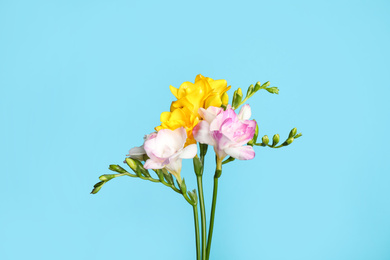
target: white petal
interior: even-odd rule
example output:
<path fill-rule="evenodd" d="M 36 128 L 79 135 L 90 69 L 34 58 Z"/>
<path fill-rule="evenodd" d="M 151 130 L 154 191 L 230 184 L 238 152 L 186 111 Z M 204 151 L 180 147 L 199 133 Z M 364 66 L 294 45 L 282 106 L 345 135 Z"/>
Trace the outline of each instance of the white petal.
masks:
<path fill-rule="evenodd" d="M 208 110 L 206 110 L 203 108 L 199 108 L 198 112 L 202 118 L 210 124 L 221 111 L 223 111 L 223 109 L 221 108 L 211 106 L 206 109 Z"/>
<path fill-rule="evenodd" d="M 249 105 L 250 104 L 244 104 L 246 105 L 242 106 L 238 115 L 238 119 L 242 121 L 245 120 L 249 120 L 249 119 L 251 116 L 251 109 Z"/>
<path fill-rule="evenodd" d="M 215 140 L 211 137 L 210 130 L 210 126 L 208 122 L 203 120 L 203 121 L 200 122 L 194 127 L 193 132 L 194 137 L 197 142 L 206 144 L 211 145 L 215 145 Z"/>
<path fill-rule="evenodd" d="M 189 145 L 183 149 L 179 157 L 185 159 L 189 159 L 194 158 L 197 153 L 197 146 L 196 144 L 193 144 Z"/>
<path fill-rule="evenodd" d="M 166 169 L 174 175 L 175 175 L 176 178 L 179 178 L 181 170 L 182 164 L 182 159 L 177 157 L 177 158 L 172 159 L 169 164 L 165 166 Z"/>
<path fill-rule="evenodd" d="M 225 152 L 232 157 L 241 160 L 249 160 L 254 158 L 255 156 L 255 152 L 252 146 L 239 146 L 241 147 L 236 147 L 228 148 L 224 149 Z"/>
<path fill-rule="evenodd" d="M 151 160 L 153 159 L 149 159 L 145 162 L 144 167 L 146 169 L 161 169 L 165 166 L 162 163 Z"/>
<path fill-rule="evenodd" d="M 180 129 L 177 129 L 173 131 L 169 129 L 163 129 L 159 131 L 156 138 L 155 137 L 156 143 L 155 148 L 153 151 L 154 154 L 162 158 L 167 158 L 171 156 L 184 147 L 185 139 L 187 138 L 183 138 L 182 132 L 184 129 L 184 133 L 185 132 L 184 128 Z M 146 141 L 145 144 L 147 143 Z"/>
<path fill-rule="evenodd" d="M 146 152 L 144 149 L 143 145 L 139 147 L 137 147 L 131 148 L 128 155 L 126 156 L 130 156 L 128 157 L 139 160 L 143 160 L 143 156 L 147 153 Z"/>

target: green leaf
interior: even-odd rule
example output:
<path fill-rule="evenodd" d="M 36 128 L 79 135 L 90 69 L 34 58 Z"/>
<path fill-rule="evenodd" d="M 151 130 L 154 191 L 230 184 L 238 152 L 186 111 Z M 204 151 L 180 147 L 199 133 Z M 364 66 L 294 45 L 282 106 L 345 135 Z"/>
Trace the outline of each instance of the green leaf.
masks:
<path fill-rule="evenodd" d="M 208 145 L 206 144 L 199 143 L 200 151 L 200 156 L 203 157 L 206 155 L 208 149 Z"/>
<path fill-rule="evenodd" d="M 183 178 L 180 184 L 180 189 L 184 195 L 187 191 L 187 189 L 184 178 Z"/>
<path fill-rule="evenodd" d="M 174 181 L 172 176 L 169 172 L 168 174 L 164 174 L 164 176 L 166 180 L 167 183 L 171 185 L 174 185 Z"/>
<path fill-rule="evenodd" d="M 194 170 L 197 176 L 201 176 L 202 174 L 202 163 L 198 157 L 196 155 L 193 159 Z"/>
<path fill-rule="evenodd" d="M 187 192 L 190 198 L 193 203 L 197 203 L 198 199 L 197 194 L 195 188 L 193 191 L 189 191 Z"/>
<path fill-rule="evenodd" d="M 235 158 L 231 157 L 229 157 L 229 158 L 222 162 L 222 164 L 225 164 L 235 160 Z"/>
<path fill-rule="evenodd" d="M 161 182 L 164 181 L 164 175 L 161 169 L 158 169 L 155 171 L 158 177 Z"/>

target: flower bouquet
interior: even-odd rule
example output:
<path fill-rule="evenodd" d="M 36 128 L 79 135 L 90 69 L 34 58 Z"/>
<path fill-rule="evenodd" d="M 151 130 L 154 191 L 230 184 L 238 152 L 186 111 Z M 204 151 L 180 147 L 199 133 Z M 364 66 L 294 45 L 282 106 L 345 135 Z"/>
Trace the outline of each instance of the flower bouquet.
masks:
<path fill-rule="evenodd" d="M 125 162 L 133 172 L 129 172 L 119 165 L 110 165 L 109 169 L 115 172 L 114 174 L 106 174 L 99 177 L 100 182 L 96 183 L 91 193 L 96 194 L 108 181 L 120 176 L 128 176 L 154 182 L 159 182 L 181 195 L 193 207 L 197 260 L 209 260 L 214 224 L 218 186 L 218 181 L 222 173 L 222 166 L 235 160 L 249 160 L 255 157 L 254 146 L 278 148 L 292 144 L 293 140 L 298 138 L 302 135 L 297 133 L 297 129 L 293 128 L 284 142 L 278 145 L 280 138 L 278 134 L 274 135 L 271 144 L 267 135 L 263 136 L 261 142 L 257 142 L 258 136 L 258 126 L 256 120 L 251 120 L 251 107 L 244 103 L 259 90 L 264 90 L 274 94 L 278 94 L 278 88 L 270 86 L 269 81 L 261 85 L 259 81 L 254 85 L 250 85 L 244 98 L 241 87 L 235 91 L 230 105 L 227 92 L 230 88 L 225 80 L 215 80 L 201 75 L 197 75 L 194 83 L 184 81 L 178 89 L 170 85 L 170 90 L 177 100 L 171 103 L 170 111 L 160 113 L 161 124 L 155 128 L 156 132 L 144 136 L 143 146 L 131 148 Z M 203 191 L 203 177 L 205 156 L 208 150 L 208 146 L 212 146 L 214 150 L 216 159 L 212 202 L 208 230 L 206 226 L 206 214 Z M 197 190 L 188 191 L 184 179 L 181 175 L 182 159 L 193 159 L 194 170 L 197 181 Z M 238 115 L 235 111 L 240 108 Z M 149 170 L 154 171 L 153 176 Z M 200 215 L 198 210 L 199 205 Z"/>

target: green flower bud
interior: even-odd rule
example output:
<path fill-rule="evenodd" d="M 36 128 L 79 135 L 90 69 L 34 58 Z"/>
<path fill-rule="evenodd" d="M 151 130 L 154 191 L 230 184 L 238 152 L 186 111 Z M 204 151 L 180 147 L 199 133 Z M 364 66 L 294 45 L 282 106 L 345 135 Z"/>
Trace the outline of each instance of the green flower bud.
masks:
<path fill-rule="evenodd" d="M 292 143 L 294 140 L 294 139 L 292 136 L 290 139 L 289 137 L 286 141 L 287 146 L 288 145 Z"/>
<path fill-rule="evenodd" d="M 255 84 L 254 89 L 255 93 L 256 92 L 261 88 L 261 84 L 259 81 Z"/>
<path fill-rule="evenodd" d="M 105 181 L 102 181 L 97 183 L 94 185 L 93 191 L 92 189 L 91 194 L 96 194 L 102 187 L 106 182 Z"/>
<path fill-rule="evenodd" d="M 264 83 L 261 87 L 264 88 L 268 88 L 266 87 L 270 86 L 270 82 L 268 81 Z"/>
<path fill-rule="evenodd" d="M 270 93 L 275 94 L 279 94 L 279 89 L 276 87 L 272 87 L 270 88 L 266 88 L 266 90 Z"/>
<path fill-rule="evenodd" d="M 137 165 L 135 160 L 131 158 L 126 158 L 125 160 L 129 167 L 135 172 L 137 172 Z"/>
<path fill-rule="evenodd" d="M 290 132 L 289 134 L 289 138 L 294 137 L 295 136 L 297 132 L 297 128 L 293 128 Z"/>
<path fill-rule="evenodd" d="M 241 104 L 242 98 L 243 97 L 241 88 L 239 88 L 234 92 L 232 104 L 233 108 L 236 108 Z"/>
<path fill-rule="evenodd" d="M 280 139 L 280 138 L 279 134 L 275 134 L 273 137 L 273 142 L 271 146 L 273 147 L 274 146 L 278 144 Z"/>
<path fill-rule="evenodd" d="M 127 171 L 120 166 L 118 165 L 110 165 L 109 168 L 112 172 L 113 171 L 120 173 L 126 173 Z"/>
<path fill-rule="evenodd" d="M 246 96 L 248 97 L 253 95 L 254 91 L 254 86 L 252 85 L 251 84 L 248 88 Z"/>
<path fill-rule="evenodd" d="M 262 138 L 262 142 L 264 145 L 268 145 L 269 141 L 269 139 L 267 135 L 264 135 Z"/>
<path fill-rule="evenodd" d="M 116 175 L 114 174 L 104 174 L 106 175 L 102 175 L 98 178 L 102 181 L 108 181 L 116 177 Z"/>
<path fill-rule="evenodd" d="M 294 137 L 296 139 L 302 136 L 302 133 L 300 133 L 298 134 Z"/>

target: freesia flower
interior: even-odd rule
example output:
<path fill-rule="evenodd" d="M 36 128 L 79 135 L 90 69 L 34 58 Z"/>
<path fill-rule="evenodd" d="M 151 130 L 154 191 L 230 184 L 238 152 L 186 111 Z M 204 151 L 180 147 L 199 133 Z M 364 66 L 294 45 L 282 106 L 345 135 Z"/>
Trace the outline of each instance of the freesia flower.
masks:
<path fill-rule="evenodd" d="M 203 120 L 194 128 L 193 133 L 196 141 L 213 146 L 219 160 L 221 160 L 228 155 L 239 160 L 246 160 L 253 159 L 255 155 L 253 147 L 246 145 L 253 138 L 256 127 L 256 122 L 252 120 L 248 120 L 251 115 L 251 110 L 249 105 L 244 105 L 237 116 L 234 110 L 228 107 L 225 112 L 222 108 L 210 107 L 207 110 L 200 108 L 199 113 L 204 120 Z"/>
<path fill-rule="evenodd" d="M 144 165 L 144 169 L 159 169 L 166 168 L 171 174 L 175 176 L 179 183 L 181 183 L 181 178 L 180 174 L 182 165 L 182 159 L 189 159 L 195 157 L 197 150 L 197 146 L 194 144 L 184 147 L 187 137 L 186 130 L 182 127 L 173 130 L 167 129 L 163 129 L 156 133 L 148 135 L 144 143 L 143 148 L 149 159 L 147 159 Z M 141 149 L 133 149 L 133 155 L 138 156 L 142 152 Z M 130 152 L 130 156 L 132 156 L 132 152 Z"/>
<path fill-rule="evenodd" d="M 163 112 L 160 117 L 161 125 L 155 128 L 157 132 L 163 129 L 169 129 L 173 130 L 179 127 L 184 127 L 187 132 L 187 138 L 186 146 L 192 144 L 196 143 L 192 133 L 193 128 L 197 125 L 200 119 L 199 108 L 204 108 L 206 109 L 211 106 L 218 107 L 228 104 L 228 96 L 226 92 L 231 88 L 227 86 L 226 80 L 215 80 L 198 74 L 195 79 L 195 83 L 187 82 L 182 83 L 178 89 L 170 85 L 170 89 L 172 93 L 178 100 L 171 103 L 170 112 Z"/>

